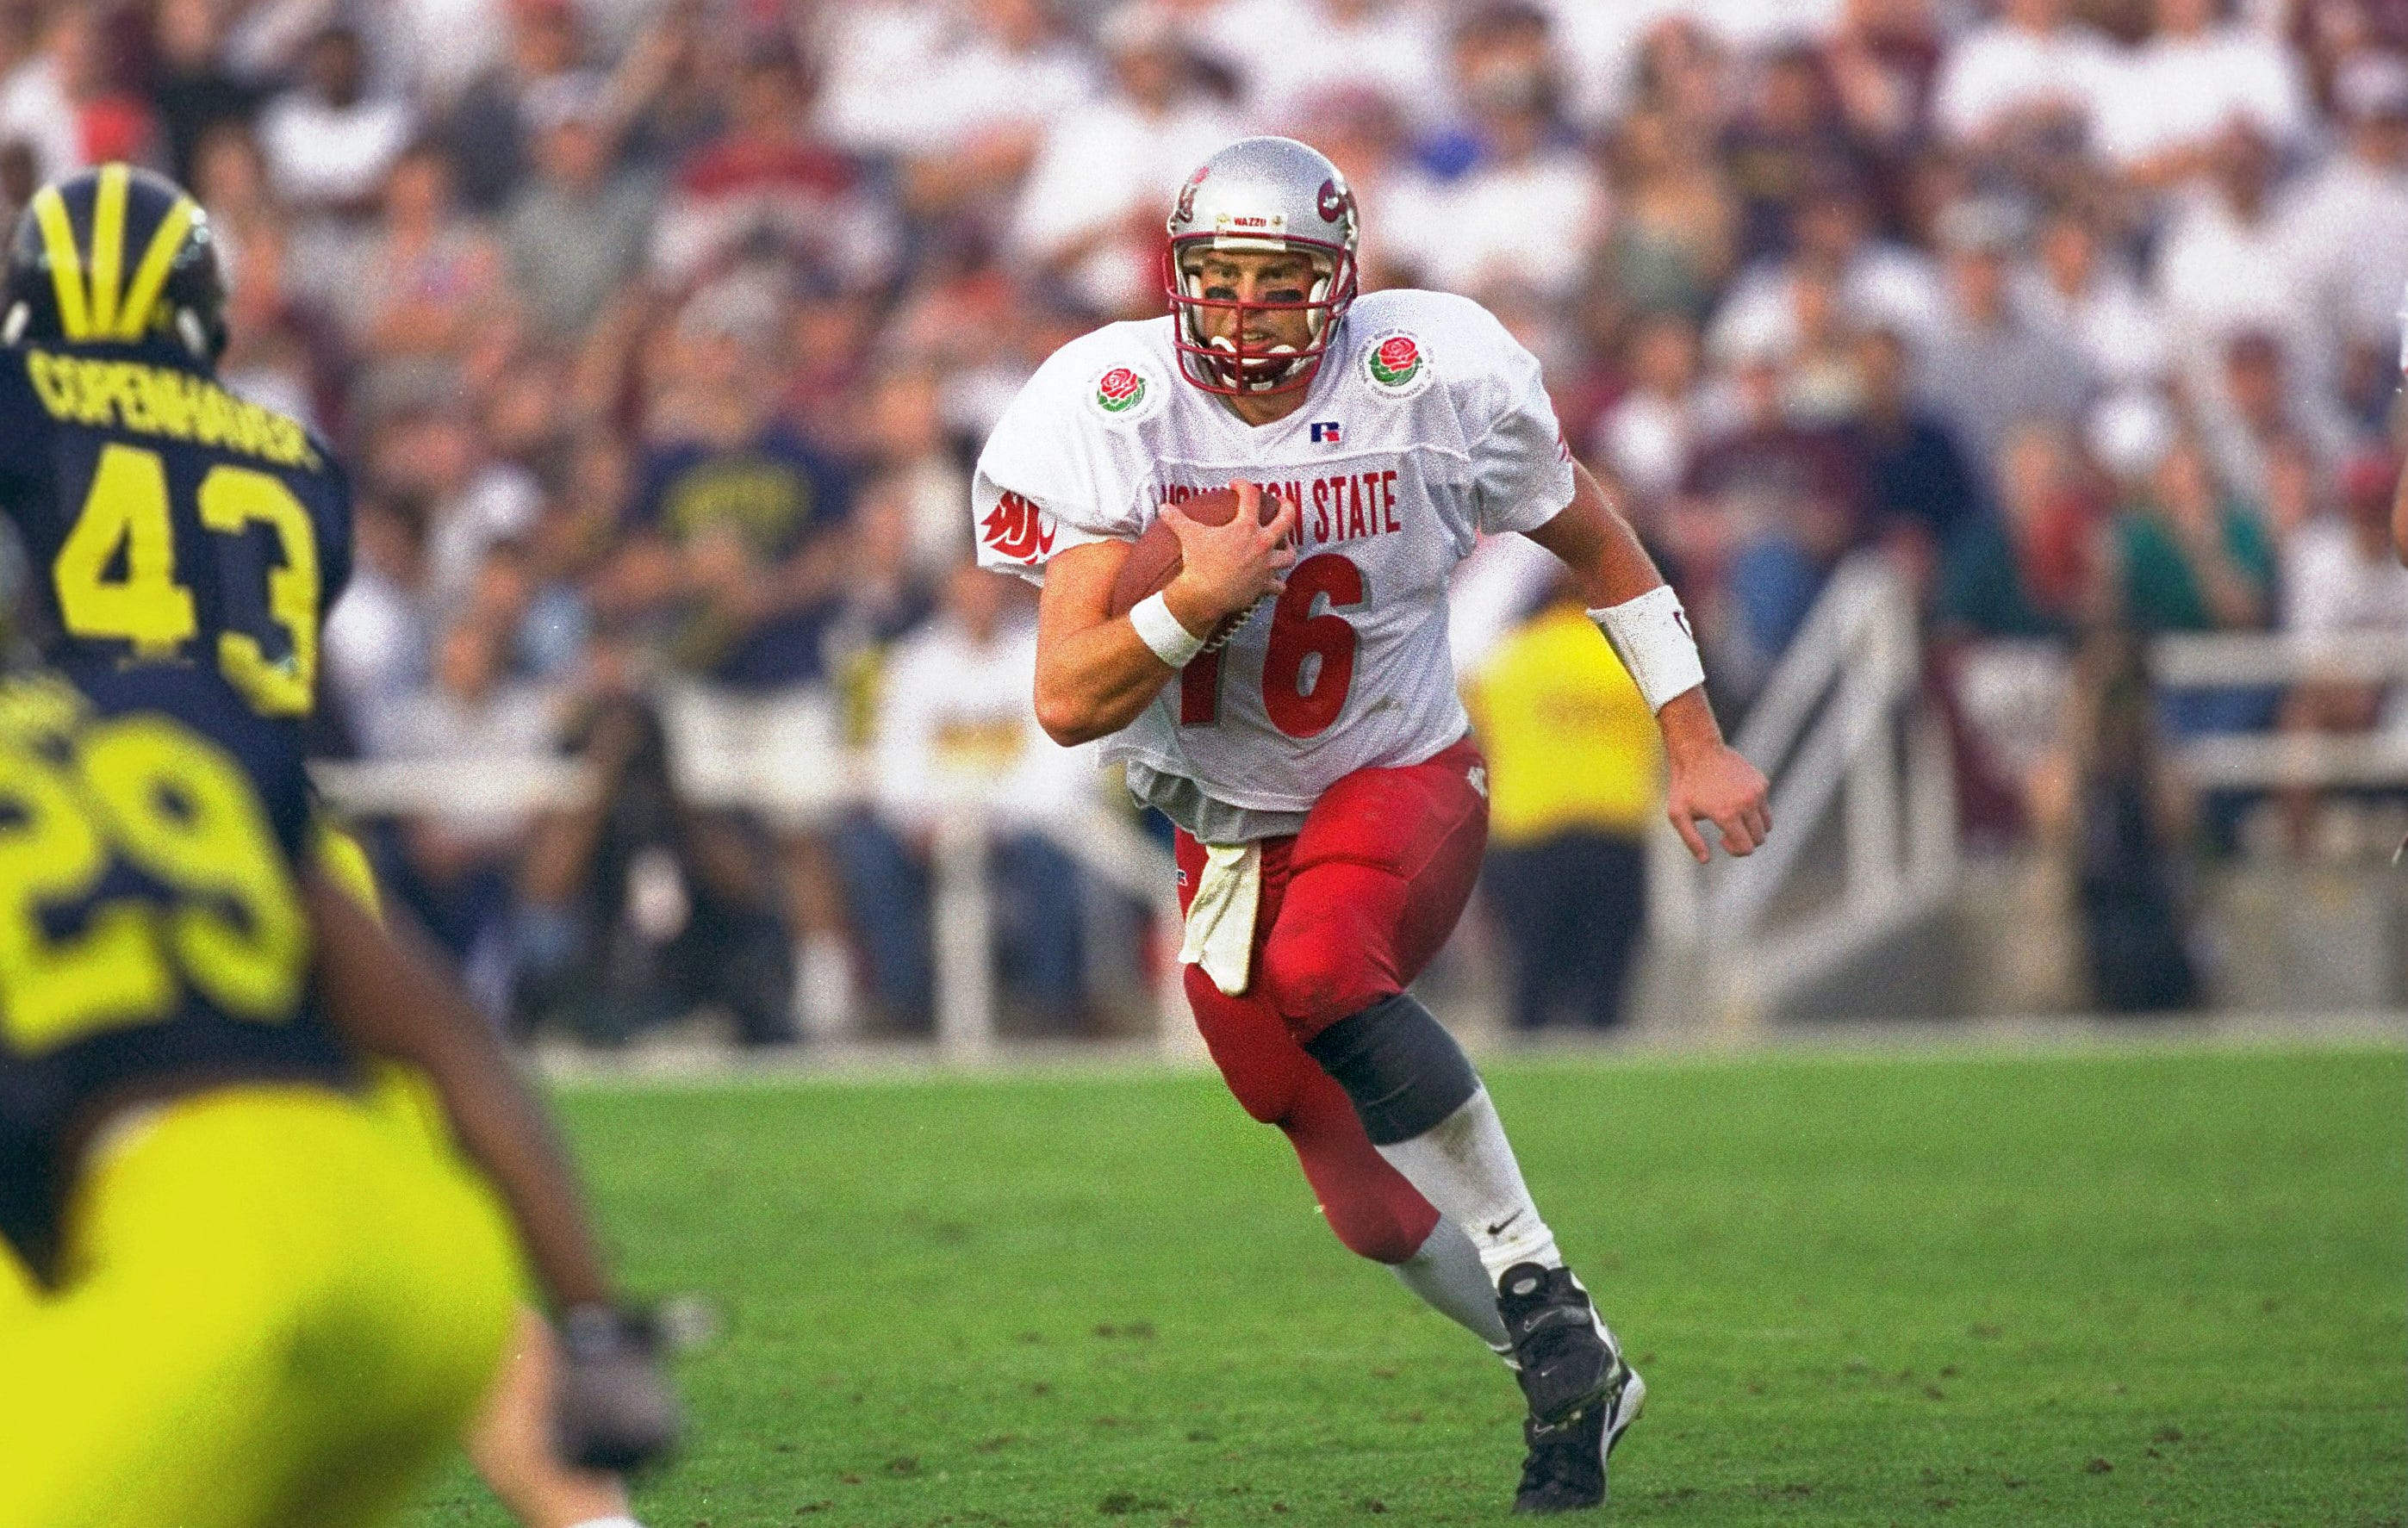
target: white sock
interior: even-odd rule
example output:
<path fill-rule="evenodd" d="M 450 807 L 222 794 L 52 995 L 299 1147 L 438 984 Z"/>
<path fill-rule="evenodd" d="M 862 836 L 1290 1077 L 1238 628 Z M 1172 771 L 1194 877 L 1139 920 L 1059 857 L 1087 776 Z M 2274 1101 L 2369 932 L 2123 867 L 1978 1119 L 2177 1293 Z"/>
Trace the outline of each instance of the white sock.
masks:
<path fill-rule="evenodd" d="M 1408 1261 L 1392 1266 L 1397 1277 L 1405 1286 L 1434 1309 L 1466 1328 L 1501 1356 L 1510 1356 L 1511 1344 L 1498 1310 L 1497 1285 L 1486 1274 L 1470 1238 L 1452 1221 L 1442 1216 L 1419 1250 Z"/>
<path fill-rule="evenodd" d="M 642 1528 L 641 1524 L 630 1516 L 620 1515 L 591 1520 L 571 1525 L 571 1528 Z"/>
<path fill-rule="evenodd" d="M 1492 1286 L 1513 1264 L 1531 1262 L 1549 1268 L 1563 1265 L 1555 1239 L 1532 1201 L 1490 1097 L 1483 1085 L 1452 1114 L 1421 1136 L 1375 1148 L 1440 1213 L 1461 1227 L 1476 1250 Z"/>

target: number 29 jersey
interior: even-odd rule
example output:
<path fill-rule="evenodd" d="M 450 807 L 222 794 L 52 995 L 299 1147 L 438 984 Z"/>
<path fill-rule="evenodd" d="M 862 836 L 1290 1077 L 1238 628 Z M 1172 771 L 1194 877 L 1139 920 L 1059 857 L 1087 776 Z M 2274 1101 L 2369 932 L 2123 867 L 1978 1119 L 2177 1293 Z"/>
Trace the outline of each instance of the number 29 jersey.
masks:
<path fill-rule="evenodd" d="M 352 558 L 349 483 L 322 444 L 296 421 L 231 394 L 172 344 L 26 345 L 0 350 L 0 509 L 16 524 L 32 565 L 33 635 L 48 658 L 81 672 L 136 663 L 190 664 L 214 669 L 264 718 L 304 719 L 315 704 L 322 620 L 348 581 Z"/>
<path fill-rule="evenodd" d="M 310 813 L 299 747 L 289 724 L 261 716 L 219 675 L 189 666 L 141 664 L 93 671 L 72 687 L 59 674 L 0 680 L 0 1231 L 39 1277 L 50 1277 L 73 1164 L 65 1153 L 100 1107 L 147 1085 L 177 1079 L 308 1079 L 349 1087 L 353 1064 L 311 995 L 312 935 L 294 875 Z"/>
<path fill-rule="evenodd" d="M 1297 563 L 1278 601 L 1257 607 L 1222 650 L 1197 658 L 1104 751 L 1126 764 L 1133 792 L 1207 842 L 1287 833 L 1327 787 L 1355 769 L 1420 764 L 1468 731 L 1447 643 L 1447 580 L 1482 534 L 1537 529 L 1570 503 L 1575 476 L 1536 359 L 1479 305 L 1455 295 L 1398 289 L 1357 298 L 1295 413 L 1256 428 L 1180 376 L 1170 317 L 1110 325 L 1064 346 L 1031 377 L 986 442 L 973 484 L 981 563 L 1041 579 L 1043 564 L 1075 545 L 1140 536 L 1165 504 L 1246 478 L 1297 504 Z"/>

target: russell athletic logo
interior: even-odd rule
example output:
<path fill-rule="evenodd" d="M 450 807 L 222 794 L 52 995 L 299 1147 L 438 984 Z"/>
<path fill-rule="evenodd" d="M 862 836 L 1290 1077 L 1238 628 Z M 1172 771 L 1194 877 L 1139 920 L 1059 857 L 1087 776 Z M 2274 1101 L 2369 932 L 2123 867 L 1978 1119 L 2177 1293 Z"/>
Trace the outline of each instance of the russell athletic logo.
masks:
<path fill-rule="evenodd" d="M 1145 379 L 1133 370 L 1125 366 L 1110 369 L 1097 380 L 1095 396 L 1096 405 L 1108 413 L 1118 414 L 1125 413 L 1143 401 L 1146 391 Z"/>
<path fill-rule="evenodd" d="M 1313 421 L 1310 426 L 1310 438 L 1314 443 L 1337 445 L 1341 443 L 1341 425 L 1340 421 Z"/>
<path fill-rule="evenodd" d="M 1049 520 L 1034 502 L 1015 492 L 1006 492 L 982 523 L 982 535 L 987 546 L 1001 559 L 1030 564 L 1050 551 L 1056 534 Z"/>

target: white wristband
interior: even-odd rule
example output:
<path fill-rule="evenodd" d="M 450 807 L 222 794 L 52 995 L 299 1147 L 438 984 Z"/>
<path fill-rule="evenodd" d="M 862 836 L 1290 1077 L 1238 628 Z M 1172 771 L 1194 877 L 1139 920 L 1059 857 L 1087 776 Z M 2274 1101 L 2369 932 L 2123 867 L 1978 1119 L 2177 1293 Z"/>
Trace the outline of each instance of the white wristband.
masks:
<path fill-rule="evenodd" d="M 1681 602 L 1670 585 L 1660 585 L 1637 597 L 1609 607 L 1587 611 L 1635 681 L 1652 712 L 1659 711 L 1667 702 L 1704 683 L 1704 675 L 1698 653 Z"/>
<path fill-rule="evenodd" d="M 1140 601 L 1127 614 L 1140 637 L 1157 657 L 1173 669 L 1182 669 L 1204 649 L 1206 639 L 1190 633 L 1168 608 L 1162 593 L 1157 593 Z"/>

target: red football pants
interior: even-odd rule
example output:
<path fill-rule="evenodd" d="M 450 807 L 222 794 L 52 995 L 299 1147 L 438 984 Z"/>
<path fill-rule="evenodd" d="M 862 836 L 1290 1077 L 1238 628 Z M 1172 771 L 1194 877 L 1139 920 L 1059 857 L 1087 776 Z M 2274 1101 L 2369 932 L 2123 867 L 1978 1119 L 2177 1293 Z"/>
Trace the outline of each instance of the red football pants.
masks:
<path fill-rule="evenodd" d="M 1485 842 L 1487 809 L 1482 757 L 1468 737 L 1420 765 L 1360 770 L 1340 779 L 1318 799 L 1297 835 L 1264 840 L 1251 985 L 1240 997 L 1226 996 L 1195 965 L 1184 971 L 1185 992 L 1203 1037 L 1231 1092 L 1254 1118 L 1285 1131 L 1333 1231 L 1350 1250 L 1381 1263 L 1401 1263 L 1420 1249 L 1439 1214 L 1372 1147 L 1347 1095 L 1300 1045 L 1338 1021 L 1404 991 L 1435 955 L 1457 922 L 1473 888 Z M 1175 843 L 1183 911 L 1206 858 L 1202 846 L 1182 831 Z"/>

